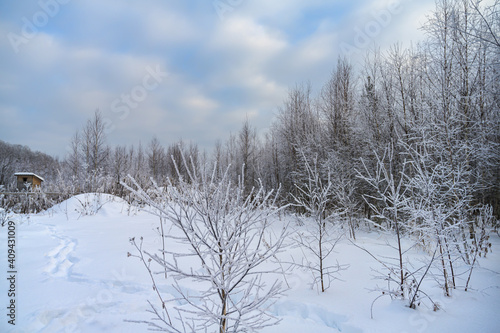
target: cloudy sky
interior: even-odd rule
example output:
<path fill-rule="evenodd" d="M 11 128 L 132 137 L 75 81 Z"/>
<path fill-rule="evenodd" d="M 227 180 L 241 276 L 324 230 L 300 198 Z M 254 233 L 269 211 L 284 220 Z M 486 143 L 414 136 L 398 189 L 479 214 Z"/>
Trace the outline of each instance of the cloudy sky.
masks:
<path fill-rule="evenodd" d="M 434 0 L 200 0 L 38 0 L 8 1 L 0 0 L 0 140 L 26 145 L 37 150 L 64 158 L 70 137 L 99 109 L 106 119 L 109 145 L 148 143 L 155 134 L 165 146 L 179 139 L 196 142 L 202 148 L 210 149 L 217 139 L 226 139 L 230 132 L 238 132 L 246 116 L 258 132 L 266 132 L 289 88 L 298 83 L 309 81 L 316 92 L 327 81 L 339 55 L 348 55 L 356 64 L 370 45 L 377 44 L 383 49 L 399 41 L 405 45 L 423 39 L 423 34 L 419 28 L 434 5 Z"/>

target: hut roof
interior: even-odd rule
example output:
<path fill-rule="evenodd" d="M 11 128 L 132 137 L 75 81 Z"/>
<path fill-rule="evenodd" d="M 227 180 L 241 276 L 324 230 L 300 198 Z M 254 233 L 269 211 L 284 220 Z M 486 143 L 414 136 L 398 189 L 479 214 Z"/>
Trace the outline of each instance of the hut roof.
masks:
<path fill-rule="evenodd" d="M 29 172 L 18 172 L 13 175 L 15 176 L 34 176 L 41 180 L 42 181 L 43 181 L 45 180 L 41 177 L 33 173 Z"/>

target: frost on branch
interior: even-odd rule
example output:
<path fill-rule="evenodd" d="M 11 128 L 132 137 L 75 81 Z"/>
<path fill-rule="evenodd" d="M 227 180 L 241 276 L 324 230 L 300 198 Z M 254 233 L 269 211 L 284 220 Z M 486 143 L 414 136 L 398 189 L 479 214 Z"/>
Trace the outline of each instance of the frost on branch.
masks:
<path fill-rule="evenodd" d="M 326 180 L 322 178 L 316 157 L 308 159 L 303 150 L 300 150 L 301 155 L 301 159 L 304 165 L 305 173 L 296 177 L 302 180 L 295 184 L 297 191 L 297 195 L 291 194 L 295 202 L 294 205 L 302 209 L 306 212 L 303 217 L 310 217 L 313 223 L 303 223 L 303 230 L 297 230 L 295 238 L 297 245 L 303 249 L 304 255 L 302 262 L 293 264 L 295 265 L 310 270 L 313 276 L 313 285 L 316 285 L 321 292 L 325 292 L 330 286 L 331 282 L 339 271 L 346 269 L 349 266 L 337 264 L 333 265 L 328 265 L 328 260 L 336 245 L 343 236 L 338 227 L 333 225 L 331 218 L 336 213 L 330 213 L 329 205 L 334 194 L 333 184 L 331 178 L 331 171 L 328 169 Z M 354 233 L 354 229 L 350 229 Z"/>
<path fill-rule="evenodd" d="M 263 282 L 263 275 L 269 281 L 269 274 L 278 272 L 269 262 L 280 250 L 286 235 L 286 228 L 281 229 L 277 234 L 269 232 L 272 217 L 279 209 L 275 206 L 277 194 L 272 191 L 267 192 L 261 187 L 252 189 L 246 196 L 244 181 L 234 185 L 230 182 L 227 171 L 220 175 L 216 166 L 211 172 L 200 171 L 183 159 L 188 178 L 179 176 L 175 185 L 169 181 L 167 191 L 157 188 L 154 197 L 147 193 L 131 178 L 134 188 L 126 186 L 138 197 L 149 205 L 152 213 L 159 214 L 179 230 L 176 236 L 166 236 L 169 242 L 164 253 L 149 253 L 136 245 L 141 260 L 150 271 L 147 256 L 168 272 L 169 281 L 178 292 L 178 298 L 166 301 L 178 301 L 174 308 L 178 315 L 175 319 L 169 316 L 163 298 L 159 297 L 162 306 L 160 310 L 151 304 L 156 320 L 148 323 L 151 327 L 169 332 L 198 332 L 202 331 L 235 332 L 254 331 L 279 322 L 267 311 L 284 289 L 278 278 L 269 285 Z M 196 294 L 188 292 L 181 280 L 203 288 Z M 155 276 L 150 276 L 156 286 Z"/>
<path fill-rule="evenodd" d="M 436 257 L 436 249 L 429 261 L 416 266 L 409 264 L 405 258 L 407 252 L 420 243 L 420 238 L 414 239 L 416 229 L 411 222 L 411 215 L 408 211 L 410 198 L 406 174 L 407 163 L 403 163 L 402 169 L 398 171 L 393 167 L 394 155 L 394 147 L 389 145 L 381 158 L 375 153 L 377 161 L 374 173 L 369 169 L 363 160 L 364 171 L 357 173 L 359 177 L 370 185 L 374 191 L 374 195 L 365 195 L 365 199 L 375 213 L 380 222 L 378 226 L 386 231 L 395 233 L 396 238 L 395 245 L 387 244 L 395 254 L 388 256 L 382 256 L 371 252 L 355 244 L 353 244 L 366 252 L 380 264 L 385 270 L 376 272 L 380 275 L 377 277 L 387 282 L 387 287 L 377 288 L 382 294 L 374 300 L 384 296 L 389 296 L 393 299 L 407 299 L 409 308 L 416 308 L 422 298 L 428 298 L 435 307 L 435 304 L 421 288 L 422 282 L 427 275 Z M 405 237 L 411 241 L 411 245 L 405 246 L 403 241 Z M 395 283 L 396 288 L 392 287 Z"/>

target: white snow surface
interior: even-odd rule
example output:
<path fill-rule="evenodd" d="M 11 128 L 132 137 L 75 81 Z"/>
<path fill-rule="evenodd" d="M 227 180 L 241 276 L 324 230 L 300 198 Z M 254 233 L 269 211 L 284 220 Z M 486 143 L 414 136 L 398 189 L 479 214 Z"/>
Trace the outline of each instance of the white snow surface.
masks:
<path fill-rule="evenodd" d="M 0 332 L 148 332 L 148 326 L 129 322 L 124 320 L 149 320 L 153 316 L 146 311 L 149 307 L 146 300 L 159 304 L 147 272 L 138 259 L 127 256 L 127 252 L 135 253 L 129 237 L 144 238 L 144 247 L 152 251 L 162 248 L 157 231 L 159 219 L 149 213 L 132 208 L 124 201 L 110 195 L 91 195 L 87 194 L 74 197 L 43 213 L 20 219 L 16 228 L 16 265 L 17 271 L 16 326 L 8 325 L 6 313 L 8 282 L 4 276 L 0 280 L 0 303 L 1 307 Z M 346 240 L 342 241 L 331 256 L 331 260 L 350 265 L 324 294 L 310 287 L 311 273 L 297 269 L 285 278 L 290 288 L 271 308 L 271 312 L 282 320 L 278 325 L 266 328 L 262 332 L 271 333 L 313 332 L 317 333 L 344 332 L 352 333 L 371 332 L 500 332 L 500 238 L 492 232 L 491 239 L 493 252 L 480 260 L 480 265 L 473 273 L 470 291 L 454 290 L 451 298 L 444 297 L 441 289 L 432 281 L 425 282 L 431 297 L 440 304 L 441 310 L 434 312 L 424 304 L 413 311 L 401 301 L 392 301 L 387 297 L 380 298 L 373 306 L 374 319 L 369 318 L 372 303 L 379 293 L 369 291 L 385 282 L 374 279 L 373 268 L 380 268 L 370 256 Z M 359 232 L 356 243 L 379 255 L 389 255 L 391 249 L 386 246 L 386 235 L 375 232 Z M 0 236 L 0 265 L 5 275 L 7 271 L 7 228 L 2 226 Z M 291 257 L 300 258 L 302 252 L 295 247 L 280 254 L 284 261 L 289 261 Z M 172 291 L 171 284 L 159 275 L 158 289 L 165 295 Z M 292 218 L 283 218 L 272 226 L 279 229 L 288 222 L 293 225 Z M 423 256 L 422 250 L 415 249 L 408 255 L 410 261 Z M 167 232 L 176 232 L 167 225 Z M 265 278 L 275 279 L 274 275 Z"/>

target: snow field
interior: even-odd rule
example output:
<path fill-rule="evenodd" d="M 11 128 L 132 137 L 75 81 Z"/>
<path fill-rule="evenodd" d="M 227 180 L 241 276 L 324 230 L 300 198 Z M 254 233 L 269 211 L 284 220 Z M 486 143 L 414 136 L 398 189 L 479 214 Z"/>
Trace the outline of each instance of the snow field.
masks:
<path fill-rule="evenodd" d="M 32 217 L 17 225 L 18 303 L 16 326 L 9 325 L 3 314 L 0 323 L 0 332 L 147 332 L 147 326 L 128 322 L 124 320 L 149 320 L 153 316 L 145 311 L 149 308 L 146 300 L 159 304 L 146 270 L 137 259 L 127 257 L 128 252 L 134 253 L 135 248 L 129 242 L 129 237 L 144 238 L 144 248 L 152 252 L 161 248 L 161 240 L 158 234 L 159 219 L 151 214 L 132 209 L 121 199 L 107 195 L 81 195 L 70 199 L 44 213 Z M 273 274 L 265 277 L 270 285 L 277 277 L 291 288 L 268 310 L 282 321 L 279 325 L 263 329 L 264 333 L 319 332 L 500 332 L 500 320 L 498 313 L 500 306 L 500 238 L 492 233 L 493 250 L 473 273 L 471 292 L 454 290 L 452 299 L 444 297 L 442 291 L 431 278 L 426 281 L 426 289 L 432 298 L 440 304 L 442 310 L 435 312 L 424 304 L 415 310 L 410 309 L 401 301 L 391 301 L 389 297 L 382 297 L 373 304 L 374 319 L 370 319 L 372 303 L 379 293 L 369 291 L 386 282 L 375 278 L 378 265 L 370 256 L 344 239 L 337 246 L 329 261 L 349 265 L 325 293 L 319 293 L 315 287 L 311 288 L 311 273 L 302 269 L 288 270 L 288 264 L 282 263 L 283 269 L 288 271 L 287 275 Z M 356 244 L 380 255 L 391 256 L 394 250 L 387 246 L 387 235 L 374 232 L 358 232 Z M 157 280 L 159 290 L 166 299 L 176 296 L 171 282 L 158 275 Z M 299 261 L 302 253 L 298 248 L 287 248 L 278 255 L 281 262 Z M 425 255 L 421 249 L 412 249 L 408 254 L 408 261 L 417 264 Z M 286 222 L 296 229 L 293 218 L 286 217 L 273 224 L 276 235 Z M 6 233 L 3 227 L 0 237 L 0 258 L 6 258 Z M 0 289 L 2 309 L 6 303 L 7 281 L 1 278 Z M 194 293 L 201 287 L 183 279 L 180 284 Z M 177 232 L 166 224 L 164 229 L 171 234 Z M 97 212 L 81 208 L 90 206 L 99 208 Z M 6 271 L 6 259 L 2 259 L 0 266 Z M 184 263 L 196 269 L 194 260 Z"/>

